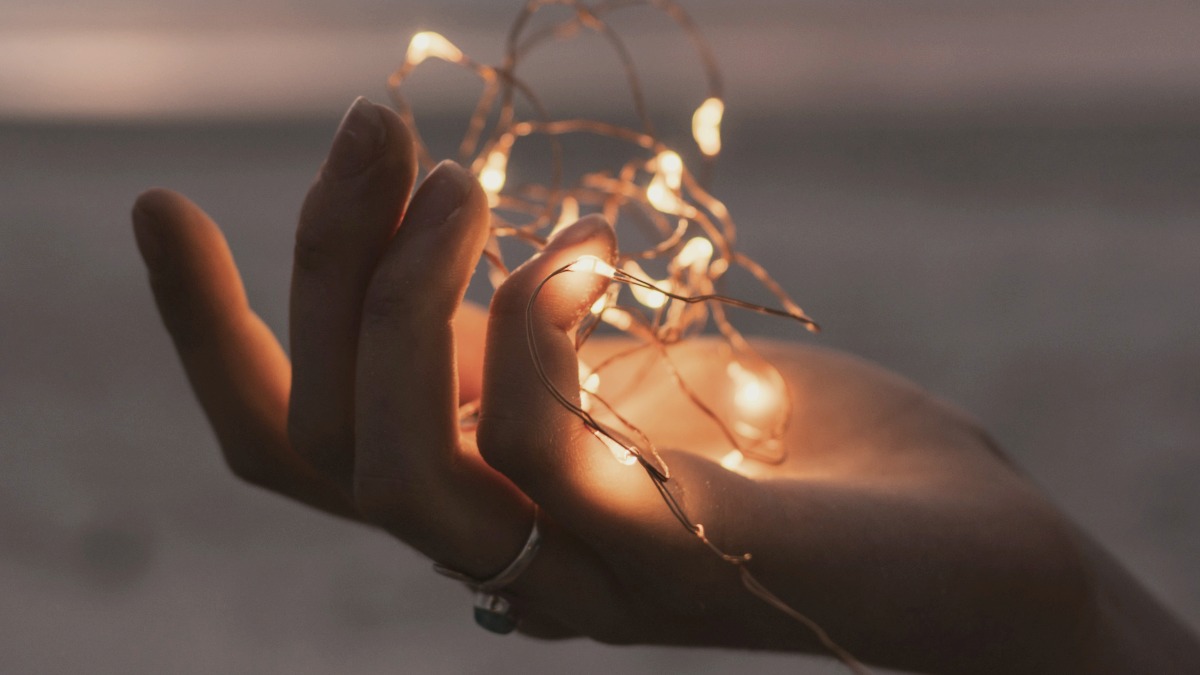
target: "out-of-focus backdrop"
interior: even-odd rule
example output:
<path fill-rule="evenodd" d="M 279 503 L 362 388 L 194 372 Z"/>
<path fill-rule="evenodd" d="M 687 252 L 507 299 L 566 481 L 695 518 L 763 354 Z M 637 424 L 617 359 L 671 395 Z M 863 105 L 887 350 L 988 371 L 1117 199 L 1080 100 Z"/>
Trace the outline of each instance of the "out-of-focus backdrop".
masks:
<path fill-rule="evenodd" d="M 497 60 L 517 1 L 123 0 L 0 2 L 0 672 L 19 673 L 660 673 L 840 672 L 828 662 L 785 656 L 537 642 L 486 635 L 471 624 L 468 595 L 431 573 L 421 558 L 380 534 L 345 525 L 237 483 L 228 475 L 156 317 L 128 226 L 127 211 L 138 191 L 158 183 L 189 193 L 224 225 L 255 306 L 278 331 L 284 327 L 291 231 L 298 206 L 343 110 L 357 93 L 382 100 L 384 79 L 417 29 L 438 29 L 480 60 Z M 729 106 L 715 188 L 744 228 L 742 242 L 828 329 L 814 341 L 876 360 L 974 412 L 1045 490 L 1193 627 L 1200 623 L 1200 45 L 1200 8 L 1191 2 L 927 1 L 886 4 L 848 0 L 729 2 L 687 1 L 725 69 Z M 636 15 L 619 25 L 635 47 L 663 126 L 681 132 L 703 92 L 696 63 L 667 22 Z M 625 116 L 628 103 L 613 61 L 595 44 L 530 63 L 529 77 L 558 109 Z M 413 81 L 413 101 L 439 147 L 446 148 L 474 93 L 467 80 L 434 69 Z M 787 324 L 746 320 L 751 333 L 813 341 Z"/>

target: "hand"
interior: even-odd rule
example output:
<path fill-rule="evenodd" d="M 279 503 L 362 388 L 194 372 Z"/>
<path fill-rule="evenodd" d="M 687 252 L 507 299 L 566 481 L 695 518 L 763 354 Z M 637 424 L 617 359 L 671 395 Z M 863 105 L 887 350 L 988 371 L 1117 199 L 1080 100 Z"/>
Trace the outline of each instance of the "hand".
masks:
<path fill-rule="evenodd" d="M 489 230 L 486 198 L 472 177 L 454 164 L 439 165 L 408 200 L 416 175 L 410 134 L 390 110 L 360 101 L 351 109 L 301 213 L 291 300 L 291 361 L 248 307 L 235 268 L 216 226 L 185 198 L 159 189 L 142 195 L 134 209 L 134 226 L 161 313 L 232 471 L 251 482 L 338 515 L 382 527 L 437 561 L 480 579 L 494 575 L 514 557 L 528 534 L 535 502 L 541 507 L 544 544 L 531 566 L 507 591 L 522 618 L 521 631 L 539 637 L 589 636 L 606 642 L 729 646 L 814 651 L 822 648 L 809 630 L 745 591 L 734 568 L 717 558 L 673 518 L 641 469 L 615 463 L 609 451 L 551 396 L 535 373 L 527 346 L 525 311 L 533 288 L 552 271 L 585 253 L 611 259 L 615 240 L 604 221 L 590 216 L 564 231 L 498 289 L 489 311 L 483 366 L 479 317 L 460 302 Z M 897 667 L 973 672 L 1077 670 L 1095 632 L 1091 564 L 1069 524 L 1004 460 L 972 422 L 899 378 L 842 355 L 785 345 L 766 345 L 763 353 L 780 369 L 795 401 L 784 464 L 734 474 L 712 460 L 728 449 L 665 378 L 649 378 L 619 402 L 666 452 L 673 486 L 691 516 L 725 552 L 753 554 L 749 568 L 766 586 L 860 658 Z M 568 397 L 579 391 L 573 327 L 603 288 L 603 280 L 572 272 L 552 280 L 533 308 L 533 330 L 547 374 Z M 727 382 L 712 371 L 714 343 L 697 340 L 672 348 L 672 358 L 702 399 L 727 395 Z M 459 432 L 456 405 L 482 395 L 479 435 Z M 634 377 L 620 365 L 604 374 L 606 390 Z M 622 344 L 595 342 L 591 363 Z"/>

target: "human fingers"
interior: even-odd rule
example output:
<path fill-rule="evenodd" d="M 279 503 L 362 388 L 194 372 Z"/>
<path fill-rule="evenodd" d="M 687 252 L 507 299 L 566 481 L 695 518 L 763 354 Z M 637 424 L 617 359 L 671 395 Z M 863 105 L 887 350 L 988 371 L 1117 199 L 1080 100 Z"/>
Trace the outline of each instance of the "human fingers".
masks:
<path fill-rule="evenodd" d="M 454 318 L 454 329 L 456 340 L 456 350 L 460 404 L 479 400 L 482 388 L 482 376 L 487 317 L 486 309 L 469 302 L 463 302 Z"/>
<path fill-rule="evenodd" d="M 565 272 L 548 279 L 555 271 L 586 254 L 611 261 L 616 243 L 611 227 L 598 216 L 588 216 L 558 234 L 541 253 L 513 272 L 494 295 L 490 311 L 479 434 L 480 451 L 488 463 L 514 481 L 522 490 L 572 530 L 593 537 L 619 536 L 621 519 L 605 518 L 636 504 L 644 504 L 653 487 L 636 469 L 615 462 L 608 448 L 547 388 L 546 381 L 578 408 L 578 365 L 573 336 L 575 325 L 608 284 L 606 277 L 586 272 Z M 536 363 L 530 349 L 531 340 L 538 355 Z"/>
<path fill-rule="evenodd" d="M 337 489 L 290 449 L 285 430 L 290 375 L 287 358 L 268 328 L 249 307 L 237 269 L 220 230 L 201 209 L 182 196 L 164 189 L 151 189 L 137 198 L 132 217 L 137 244 L 147 267 L 156 303 L 194 390 L 218 438 L 227 463 L 238 477 L 336 514 L 351 516 L 353 510 Z"/>
<path fill-rule="evenodd" d="M 528 536 L 535 512 L 531 503 L 512 483 L 483 463 L 471 445 L 462 442 L 458 425 L 455 367 L 456 311 L 487 237 L 489 216 L 486 197 L 472 175 L 451 162 L 436 168 L 417 191 L 399 231 L 388 246 L 371 281 L 364 303 L 356 393 L 355 503 L 360 512 L 438 562 L 478 579 L 492 578 L 517 556 Z M 594 632 L 597 626 L 612 633 L 625 619 L 612 578 L 599 556 L 543 513 L 539 523 L 544 539 L 529 568 L 504 591 L 529 623 L 521 628 L 542 637 Z"/>
<path fill-rule="evenodd" d="M 467 573 L 492 574 L 516 554 L 528 531 L 533 506 L 510 483 L 463 453 L 457 418 L 457 386 L 453 320 L 488 235 L 489 214 L 486 197 L 475 179 L 458 165 L 447 161 L 436 168 L 419 187 L 401 227 L 387 247 L 371 280 L 363 302 L 356 382 L 356 453 L 354 458 L 353 491 L 355 502 L 365 515 L 436 560 Z"/>
<path fill-rule="evenodd" d="M 290 308 L 290 339 L 293 375 L 288 421 L 290 441 L 297 452 L 348 491 L 352 471 L 354 440 L 354 382 L 357 345 L 363 297 L 376 263 L 400 222 L 416 175 L 415 153 L 410 132 L 394 112 L 359 97 L 345 114 L 326 160 L 303 205 L 296 234 Z"/>

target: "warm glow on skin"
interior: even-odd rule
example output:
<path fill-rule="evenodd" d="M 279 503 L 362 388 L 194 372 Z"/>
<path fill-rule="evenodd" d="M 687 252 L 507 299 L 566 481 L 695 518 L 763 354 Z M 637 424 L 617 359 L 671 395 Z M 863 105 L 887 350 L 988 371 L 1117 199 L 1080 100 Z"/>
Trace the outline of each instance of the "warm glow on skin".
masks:
<path fill-rule="evenodd" d="M 757 379 L 748 379 L 740 384 L 735 395 L 735 400 L 739 408 L 746 410 L 757 410 L 764 406 L 768 398 L 765 388 L 762 385 Z"/>
<path fill-rule="evenodd" d="M 624 446 L 600 432 L 593 432 L 596 437 L 607 447 L 619 463 L 625 465 L 634 465 L 637 461 L 637 457 Z"/>
<path fill-rule="evenodd" d="M 735 361 L 728 364 L 727 371 L 733 382 L 734 390 L 734 402 L 739 411 L 747 415 L 757 417 L 762 415 L 779 403 L 780 397 L 772 389 L 769 383 Z"/>
<path fill-rule="evenodd" d="M 727 453 L 720 461 L 721 466 L 726 469 L 732 471 L 737 471 L 741 466 L 744 459 L 743 453 L 735 449 Z"/>
<path fill-rule="evenodd" d="M 724 111 L 724 104 L 720 99 L 713 97 L 705 100 L 696 110 L 692 119 L 692 127 L 694 139 L 703 154 L 710 157 L 719 154 L 721 147 L 721 140 L 719 127 Z"/>
<path fill-rule="evenodd" d="M 406 55 L 406 61 L 413 66 L 419 65 L 428 58 L 432 57 L 455 63 L 463 61 L 463 52 L 440 34 L 432 31 L 424 31 L 416 34 L 412 37 Z"/>

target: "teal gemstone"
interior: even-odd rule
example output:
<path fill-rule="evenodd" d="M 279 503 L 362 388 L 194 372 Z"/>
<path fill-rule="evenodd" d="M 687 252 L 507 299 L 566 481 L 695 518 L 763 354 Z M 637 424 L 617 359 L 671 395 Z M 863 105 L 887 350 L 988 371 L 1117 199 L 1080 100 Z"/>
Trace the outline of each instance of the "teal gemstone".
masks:
<path fill-rule="evenodd" d="M 499 634 L 508 634 L 514 631 L 517 626 L 517 622 L 515 618 L 507 614 L 496 612 L 489 609 L 478 607 L 474 607 L 474 618 L 476 623 L 481 627 L 491 632 Z"/>

